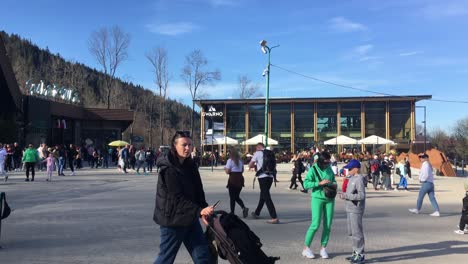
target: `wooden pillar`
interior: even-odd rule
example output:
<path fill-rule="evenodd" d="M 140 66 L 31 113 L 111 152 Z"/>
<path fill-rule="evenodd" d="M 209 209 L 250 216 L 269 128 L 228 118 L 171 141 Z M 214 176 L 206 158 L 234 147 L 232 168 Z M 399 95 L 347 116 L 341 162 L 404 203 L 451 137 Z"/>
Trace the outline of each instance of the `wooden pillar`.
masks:
<path fill-rule="evenodd" d="M 390 105 L 389 101 L 386 101 L 386 112 L 385 119 L 386 135 L 386 139 L 390 139 Z M 390 149 L 390 145 L 388 144 L 386 144 L 386 152 L 388 153 Z"/>
<path fill-rule="evenodd" d="M 313 103 L 314 113 L 314 142 L 318 142 L 318 138 L 317 123 L 318 119 L 317 121 L 317 103 L 315 102 Z"/>
<path fill-rule="evenodd" d="M 411 129 L 410 138 L 411 142 L 416 140 L 416 125 L 415 106 L 415 100 L 411 101 L 411 116 L 410 114 L 411 122 Z"/>
<path fill-rule="evenodd" d="M 245 105 L 245 137 L 244 141 L 248 139 L 249 137 L 249 105 L 247 102 Z M 244 145 L 244 153 L 246 153 L 250 150 L 248 150 L 248 145 Z"/>
<path fill-rule="evenodd" d="M 223 134 L 225 138 L 227 135 L 227 106 L 225 103 L 224 106 L 223 117 L 224 129 Z M 224 152 L 223 152 L 226 156 L 227 154 L 227 145 L 225 141 L 224 146 Z"/>
<path fill-rule="evenodd" d="M 365 138 L 366 132 L 365 124 L 366 122 L 365 107 L 365 103 L 363 102 L 361 102 L 361 139 Z M 363 153 L 365 149 L 365 145 L 361 145 L 361 150 Z"/>
<path fill-rule="evenodd" d="M 295 117 L 294 104 L 295 103 L 291 102 L 290 119 L 290 131 L 291 135 L 290 142 L 291 140 L 290 146 L 291 144 L 291 150 L 289 150 L 293 153 L 295 153 L 295 143 L 294 145 L 295 139 L 295 132 L 294 134 L 295 128 Z"/>
<path fill-rule="evenodd" d="M 200 137 L 201 139 L 200 144 L 201 146 L 204 141 L 205 137 L 205 115 L 204 117 L 205 111 L 203 105 L 201 105 L 201 119 L 200 117 L 201 126 L 200 124 L 201 130 Z M 201 153 L 203 153 L 203 149 L 200 149 Z"/>
<path fill-rule="evenodd" d="M 337 136 L 341 135 L 341 104 L 339 101 L 337 104 Z M 341 145 L 337 145 L 337 154 L 341 152 L 342 151 L 342 147 Z"/>

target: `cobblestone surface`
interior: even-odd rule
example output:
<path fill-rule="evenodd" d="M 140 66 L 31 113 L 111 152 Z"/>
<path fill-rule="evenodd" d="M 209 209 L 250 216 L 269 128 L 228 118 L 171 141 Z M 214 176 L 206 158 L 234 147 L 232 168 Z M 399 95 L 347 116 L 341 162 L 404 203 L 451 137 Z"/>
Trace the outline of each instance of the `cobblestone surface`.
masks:
<path fill-rule="evenodd" d="M 41 263 L 62 263 L 66 264 L 91 263 L 101 264 L 114 263 L 152 263 L 159 250 L 159 228 L 152 220 L 157 175 L 143 176 L 134 173 L 122 174 L 113 169 L 78 170 L 77 176 L 54 177 L 53 182 L 45 182 L 45 172 L 38 172 L 35 182 L 25 182 L 22 172 L 12 173 L 8 182 L 0 184 L 0 191 L 5 191 L 10 205 L 14 210 L 9 218 L 2 222 L 0 263 Z M 368 190 L 368 199 L 364 222 L 368 263 L 465 263 L 468 258 L 468 235 L 457 235 L 453 233 L 459 220 L 462 199 L 464 194 L 463 183 L 467 178 L 450 178 L 436 177 L 436 194 L 441 210 L 441 217 L 433 217 L 429 201 L 426 196 L 421 214 L 413 215 L 408 212 L 408 208 L 414 208 L 418 191 L 417 181 L 409 181 L 410 192 L 379 191 Z M 271 191 L 281 223 L 277 225 L 264 224 L 269 215 L 264 207 L 261 219 L 255 220 L 247 218 L 246 222 L 261 239 L 267 254 L 281 257 L 280 263 L 349 263 L 343 259 L 351 252 L 351 242 L 346 235 L 346 219 L 343 202 L 337 199 L 331 237 L 328 249 L 330 259 L 307 260 L 301 257 L 304 236 L 310 222 L 310 196 L 297 191 L 288 191 L 291 164 L 280 164 L 279 169 L 279 183 Z M 212 173 L 210 168 L 200 168 L 208 202 L 222 201 L 218 209 L 228 210 L 229 200 L 226 187 L 227 176 L 219 166 Z M 246 186 L 240 196 L 251 210 L 255 208 L 259 195 L 258 182 L 252 190 L 253 172 L 245 172 Z M 193 263 L 183 246 L 175 263 Z M 318 253 L 321 230 L 313 241 L 314 252 Z"/>

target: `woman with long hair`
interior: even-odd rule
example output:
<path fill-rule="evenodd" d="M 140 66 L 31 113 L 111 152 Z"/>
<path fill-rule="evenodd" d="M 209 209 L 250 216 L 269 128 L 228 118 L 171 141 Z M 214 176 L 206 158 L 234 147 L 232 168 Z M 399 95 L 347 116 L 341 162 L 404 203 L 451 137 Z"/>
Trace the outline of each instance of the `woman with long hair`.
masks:
<path fill-rule="evenodd" d="M 236 201 L 242 209 L 243 217 L 247 218 L 249 209 L 245 206 L 243 202 L 240 198 L 240 193 L 244 185 L 244 178 L 243 176 L 244 166 L 239 153 L 234 147 L 230 151 L 230 156 L 225 166 L 225 171 L 229 176 L 227 187 L 229 191 L 230 201 L 230 212 L 234 215 Z"/>
<path fill-rule="evenodd" d="M 171 141 L 171 150 L 166 154 L 158 158 L 157 165 L 159 172 L 154 213 L 153 220 L 160 225 L 160 251 L 155 263 L 160 264 L 173 263 L 180 247 L 183 242 L 195 263 L 202 263 L 204 264 L 213 263 L 209 250 L 207 241 L 202 230 L 199 219 L 201 218 L 204 224 L 208 226 L 207 217 L 213 214 L 213 207 L 207 204 L 200 175 L 198 170 L 191 157 L 192 145 L 192 140 L 188 131 L 177 131 Z"/>

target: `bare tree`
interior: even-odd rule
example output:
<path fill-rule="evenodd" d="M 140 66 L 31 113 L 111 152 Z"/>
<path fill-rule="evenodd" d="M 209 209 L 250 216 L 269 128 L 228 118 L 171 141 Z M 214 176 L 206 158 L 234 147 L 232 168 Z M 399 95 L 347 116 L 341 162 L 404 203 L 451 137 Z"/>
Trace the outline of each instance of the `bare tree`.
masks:
<path fill-rule="evenodd" d="M 201 50 L 197 49 L 186 56 L 185 66 L 182 70 L 181 77 L 185 82 L 190 91 L 192 99 L 191 124 L 191 133 L 193 136 L 194 122 L 194 113 L 195 103 L 194 101 L 200 98 L 199 95 L 203 93 L 200 89 L 205 85 L 213 84 L 216 81 L 221 79 L 221 74 L 219 70 L 209 71 L 205 69 L 208 63 Z"/>
<path fill-rule="evenodd" d="M 160 116 L 159 120 L 160 132 L 160 141 L 162 145 L 164 141 L 165 113 L 165 105 L 167 94 L 168 85 L 170 78 L 168 71 L 168 54 L 166 48 L 158 47 L 147 53 L 146 57 L 149 61 L 153 67 L 153 71 L 155 75 L 155 83 L 159 91 L 159 101 L 160 99 L 159 108 L 159 112 Z M 152 130 L 152 127 L 149 128 Z M 152 135 L 152 132 L 149 134 Z"/>
<path fill-rule="evenodd" d="M 102 67 L 105 75 L 105 85 L 107 89 L 107 101 L 106 99 L 107 109 L 110 109 L 110 105 L 111 91 L 116 71 L 122 62 L 127 59 L 128 55 L 127 51 L 130 43 L 130 35 L 117 26 L 113 26 L 112 28 L 101 28 L 100 30 L 92 32 L 89 42 L 89 50 L 91 53 Z"/>
<path fill-rule="evenodd" d="M 245 75 L 241 75 L 238 77 L 239 85 L 239 89 L 233 97 L 237 97 L 241 99 L 246 99 L 250 98 L 259 97 L 263 95 L 259 90 L 260 86 L 257 84 L 253 84 L 249 78 Z"/>

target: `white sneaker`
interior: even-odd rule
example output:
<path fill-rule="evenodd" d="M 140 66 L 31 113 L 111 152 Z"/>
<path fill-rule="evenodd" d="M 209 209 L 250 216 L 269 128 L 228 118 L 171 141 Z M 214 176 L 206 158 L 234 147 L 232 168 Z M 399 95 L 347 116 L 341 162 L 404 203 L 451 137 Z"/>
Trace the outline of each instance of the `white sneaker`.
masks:
<path fill-rule="evenodd" d="M 462 235 L 466 233 L 465 232 L 461 230 L 455 230 L 454 233 Z"/>
<path fill-rule="evenodd" d="M 327 259 L 329 258 L 328 253 L 327 253 L 325 248 L 323 248 L 320 250 L 320 254 L 323 259 Z"/>
<path fill-rule="evenodd" d="M 440 215 L 439 211 L 435 211 L 434 213 L 430 214 L 430 216 L 439 217 Z"/>
<path fill-rule="evenodd" d="M 419 214 L 419 213 L 418 209 L 409 209 L 410 212 L 414 214 Z"/>
<path fill-rule="evenodd" d="M 313 253 L 310 248 L 307 248 L 302 251 L 302 256 L 303 256 L 310 259 L 314 259 L 315 257 Z"/>

